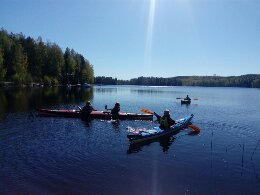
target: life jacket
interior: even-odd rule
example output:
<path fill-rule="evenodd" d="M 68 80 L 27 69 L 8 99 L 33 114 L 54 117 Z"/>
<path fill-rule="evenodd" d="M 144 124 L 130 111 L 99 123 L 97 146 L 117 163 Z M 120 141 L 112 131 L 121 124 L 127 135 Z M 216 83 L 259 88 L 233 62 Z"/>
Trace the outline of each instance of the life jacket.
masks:
<path fill-rule="evenodd" d="M 169 127 L 168 118 L 166 117 L 161 117 L 160 120 L 160 126 L 165 127 L 163 128 L 168 128 Z"/>

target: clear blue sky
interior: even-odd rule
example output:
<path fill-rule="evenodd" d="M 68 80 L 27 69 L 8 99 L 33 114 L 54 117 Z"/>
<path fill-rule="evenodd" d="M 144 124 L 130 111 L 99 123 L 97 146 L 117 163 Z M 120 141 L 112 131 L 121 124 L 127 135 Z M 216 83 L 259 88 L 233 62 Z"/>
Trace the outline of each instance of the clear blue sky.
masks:
<path fill-rule="evenodd" d="M 30 36 L 36 39 L 40 35 L 44 41 L 56 42 L 64 51 L 68 47 L 81 54 L 93 64 L 96 76 L 110 76 L 122 79 L 128 79 L 140 76 L 148 76 L 167 77 L 189 75 L 212 75 L 229 76 L 253 73 L 260 74 L 260 0 L 70 0 L 0 0 L 0 26 L 9 32 L 18 33 L 22 32 L 26 36 Z"/>

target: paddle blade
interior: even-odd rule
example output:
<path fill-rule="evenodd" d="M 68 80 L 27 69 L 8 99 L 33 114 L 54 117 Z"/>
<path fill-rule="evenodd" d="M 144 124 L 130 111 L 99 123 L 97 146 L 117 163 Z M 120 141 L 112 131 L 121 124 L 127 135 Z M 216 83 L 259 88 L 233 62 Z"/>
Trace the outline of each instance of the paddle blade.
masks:
<path fill-rule="evenodd" d="M 188 125 L 189 128 L 193 129 L 193 131 L 198 132 L 200 132 L 200 128 L 194 125 Z"/>
<path fill-rule="evenodd" d="M 185 99 L 183 98 L 178 98 L 180 97 L 176 98 L 177 99 Z"/>
<path fill-rule="evenodd" d="M 154 112 L 148 109 L 143 108 L 142 110 L 141 108 L 141 112 L 147 113 L 150 114 L 154 114 Z"/>
<path fill-rule="evenodd" d="M 198 100 L 198 98 L 194 98 L 193 100 Z"/>

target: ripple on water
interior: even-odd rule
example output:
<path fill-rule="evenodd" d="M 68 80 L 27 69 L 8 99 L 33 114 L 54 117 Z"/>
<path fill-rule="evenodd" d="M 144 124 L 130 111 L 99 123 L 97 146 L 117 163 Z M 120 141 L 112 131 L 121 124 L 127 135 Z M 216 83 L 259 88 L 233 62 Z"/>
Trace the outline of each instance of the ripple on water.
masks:
<path fill-rule="evenodd" d="M 137 93 L 126 87 L 122 90 L 114 90 L 108 93 L 98 92 L 93 100 L 95 106 L 103 109 L 105 101 L 115 101 L 119 99 L 122 104 L 122 109 L 135 112 L 141 107 L 150 108 L 155 111 L 161 113 L 165 107 L 171 109 L 173 118 L 179 118 L 194 112 L 193 124 L 201 128 L 200 134 L 192 136 L 188 134 L 190 129 L 185 130 L 165 141 L 155 141 L 149 144 L 145 144 L 131 151 L 127 138 L 126 126 L 139 127 L 154 127 L 156 123 L 129 121 L 121 121 L 117 124 L 98 120 L 84 122 L 79 119 L 73 119 L 34 117 L 30 113 L 12 114 L 7 114 L 0 128 L 1 178 L 6 178 L 0 182 L 0 193 L 7 194 L 15 193 L 30 194 L 90 194 L 94 192 L 98 194 L 123 194 L 127 190 L 127 194 L 150 194 L 157 192 L 161 194 L 183 194 L 187 193 L 194 194 L 224 194 L 251 193 L 258 192 L 260 164 L 260 149 L 258 125 L 259 117 L 259 108 L 254 105 L 249 106 L 247 101 L 241 101 L 238 93 L 235 100 L 233 92 L 237 91 L 244 93 L 243 89 L 227 89 L 197 88 L 167 88 L 171 93 L 160 93 L 160 89 L 153 93 L 142 91 Z M 181 97 L 192 92 L 196 94 L 198 98 L 197 105 L 181 106 L 179 102 L 174 102 L 176 97 Z M 67 105 L 57 105 L 56 108 L 67 108 Z M 228 90 L 233 91 L 227 97 Z M 253 97 L 259 97 L 256 93 Z"/>

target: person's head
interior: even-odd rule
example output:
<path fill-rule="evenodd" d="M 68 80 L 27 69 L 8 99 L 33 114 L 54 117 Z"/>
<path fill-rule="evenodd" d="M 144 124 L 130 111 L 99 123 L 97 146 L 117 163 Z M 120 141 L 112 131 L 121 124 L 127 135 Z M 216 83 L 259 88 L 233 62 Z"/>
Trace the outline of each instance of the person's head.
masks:
<path fill-rule="evenodd" d="M 189 97 L 188 94 L 187 97 Z"/>
<path fill-rule="evenodd" d="M 90 105 L 89 106 L 92 104 L 90 103 L 92 102 L 88 101 L 87 100 L 86 105 Z"/>
<path fill-rule="evenodd" d="M 118 102 L 116 102 L 115 107 L 120 107 L 120 103 Z"/>
<path fill-rule="evenodd" d="M 170 112 L 167 108 L 164 112 L 164 116 L 170 116 Z"/>

